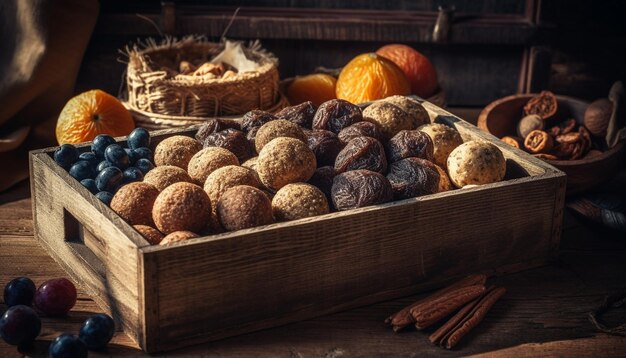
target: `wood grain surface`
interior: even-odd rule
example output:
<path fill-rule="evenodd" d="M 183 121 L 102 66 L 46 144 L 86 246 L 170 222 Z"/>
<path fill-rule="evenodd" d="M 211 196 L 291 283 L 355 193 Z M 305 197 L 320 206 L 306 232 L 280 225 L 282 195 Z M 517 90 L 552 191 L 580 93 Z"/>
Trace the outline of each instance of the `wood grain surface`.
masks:
<path fill-rule="evenodd" d="M 382 323 L 386 316 L 426 295 L 412 296 L 237 337 L 168 352 L 166 356 L 230 356 L 237 357 L 260 356 L 293 357 L 369 357 L 373 356 L 426 357 L 436 356 L 451 357 L 471 355 L 489 357 L 592 356 L 621 357 L 626 349 L 626 339 L 597 333 L 587 319 L 587 313 L 600 304 L 606 295 L 626 289 L 626 243 L 620 234 L 587 224 L 566 213 L 565 224 L 558 262 L 541 268 L 498 277 L 496 283 L 507 288 L 508 292 L 493 308 L 482 323 L 464 339 L 455 350 L 445 351 L 428 343 L 429 332 L 408 331 L 395 334 Z M 27 185 L 23 184 L 10 192 L 0 195 L 0 283 L 4 284 L 15 276 L 30 276 L 37 285 L 50 278 L 66 276 L 64 272 L 38 244 L 32 236 L 31 202 Z M 34 346 L 25 351 L 28 356 L 43 357 L 50 341 L 61 332 L 77 332 L 82 321 L 91 314 L 101 310 L 84 292 L 79 291 L 79 301 L 66 318 L 43 318 L 42 333 Z M 140 356 L 144 355 L 126 334 L 118 332 L 105 352 L 89 352 L 92 357 L 123 356 Z M 17 357 L 22 356 L 15 348 L 0 341 L 0 357 Z M 606 317 L 609 322 L 615 324 L 626 319 L 626 313 L 622 310 Z M 0 312 L 7 307 L 2 302 Z"/>

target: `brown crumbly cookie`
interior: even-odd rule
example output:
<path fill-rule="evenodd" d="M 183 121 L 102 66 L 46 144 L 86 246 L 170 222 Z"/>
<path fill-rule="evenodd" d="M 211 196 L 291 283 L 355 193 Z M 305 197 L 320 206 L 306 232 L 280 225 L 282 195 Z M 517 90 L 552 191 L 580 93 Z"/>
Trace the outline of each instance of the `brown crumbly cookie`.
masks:
<path fill-rule="evenodd" d="M 396 105 L 390 102 L 380 101 L 372 104 L 363 110 L 363 120 L 377 124 L 386 139 L 391 138 L 401 130 L 408 130 L 415 129 L 413 118 L 406 112 Z"/>
<path fill-rule="evenodd" d="M 144 225 L 133 225 L 133 229 L 134 228 L 152 245 L 158 245 L 164 237 L 162 233 L 156 229 L 150 226 Z"/>
<path fill-rule="evenodd" d="M 190 239 L 199 237 L 200 236 L 195 233 L 190 231 L 186 231 L 180 230 L 182 231 L 176 231 L 169 234 L 163 238 L 159 245 L 168 245 L 172 243 L 188 240 Z"/>
<path fill-rule="evenodd" d="M 434 164 L 436 169 L 440 176 L 438 192 L 442 192 L 447 191 L 454 189 L 454 188 L 446 171 L 438 165 Z"/>
<path fill-rule="evenodd" d="M 450 179 L 455 186 L 460 188 L 470 184 L 486 184 L 501 181 L 504 177 L 506 169 L 506 164 L 505 159 L 501 151 L 494 145 L 490 143 L 478 141 L 468 141 L 454 149 L 450 154 L 447 161 L 448 167 L 448 171 Z"/>
<path fill-rule="evenodd" d="M 329 207 L 328 202 L 323 192 L 316 187 L 312 185 L 304 183 L 293 183 L 285 186 L 278 190 L 272 201 L 273 212 L 276 220 L 280 221 L 295 220 L 303 218 L 326 214 L 329 212 Z"/>
<path fill-rule="evenodd" d="M 217 212 L 219 220 L 223 227 L 229 231 L 233 231 L 273 223 L 274 219 L 272 213 L 272 209 L 271 202 L 267 195 L 260 189 L 245 185 L 241 185 L 230 188 L 222 194 L 217 204 Z"/>
<path fill-rule="evenodd" d="M 463 143 L 460 133 L 454 128 L 438 123 L 434 123 L 430 124 L 427 124 L 418 128 L 418 130 L 428 135 L 432 140 L 434 147 L 434 158 L 433 162 L 445 169 L 447 168 L 447 160 L 450 153 L 457 147 Z"/>
<path fill-rule="evenodd" d="M 426 124 L 430 123 L 430 118 L 428 113 L 421 103 L 414 99 L 405 96 L 395 95 L 385 98 L 383 101 L 389 102 L 396 105 L 409 114 L 413 122 L 412 125 L 412 129 L 415 129 L 420 126 Z"/>
<path fill-rule="evenodd" d="M 245 161 L 241 166 L 249 168 L 256 171 L 256 166 L 258 158 L 258 156 L 254 157 L 253 157 Z"/>
<path fill-rule="evenodd" d="M 313 174 L 317 166 L 315 155 L 305 143 L 297 139 L 285 137 L 280 137 L 274 139 L 265 145 L 258 157 L 256 170 L 263 185 L 272 190 L 277 190 L 289 183 L 300 182 L 306 182 Z"/>
<path fill-rule="evenodd" d="M 277 119 L 269 122 L 260 127 L 255 138 L 255 145 L 257 153 L 260 153 L 263 147 L 272 140 L 279 137 L 288 137 L 300 140 L 306 143 L 307 142 L 307 138 L 300 126 L 285 119 Z"/>
<path fill-rule="evenodd" d="M 163 166 L 155 167 L 146 174 L 142 182 L 148 183 L 153 185 L 160 191 L 161 191 L 170 185 L 179 182 L 187 182 L 191 183 L 192 179 L 185 170 L 175 166 L 165 165 Z"/>
<path fill-rule="evenodd" d="M 110 206 L 112 210 L 116 212 L 121 217 L 132 225 L 145 225 L 152 226 L 154 225 L 151 214 L 153 205 L 160 191 L 154 186 L 148 183 L 140 182 L 132 182 L 121 187 L 112 198 Z"/>
<path fill-rule="evenodd" d="M 157 229 L 166 234 L 176 231 L 186 231 L 199 232 L 206 227 L 209 221 L 211 213 L 211 205 L 209 197 L 201 187 L 194 184 L 183 182 L 179 182 L 171 185 L 162 191 L 156 199 L 152 212 L 153 219 Z"/>
<path fill-rule="evenodd" d="M 203 149 L 194 155 L 189 162 L 187 171 L 189 175 L 197 185 L 203 185 L 209 175 L 210 174 L 217 169 L 229 165 L 240 165 L 236 155 L 226 149 L 218 147 L 208 147 Z"/>
<path fill-rule="evenodd" d="M 194 139 L 186 136 L 178 135 L 164 139 L 156 147 L 154 153 L 154 162 L 156 166 L 171 165 L 179 167 L 186 170 L 190 160 L 196 153 L 202 149 L 202 145 Z"/>
<path fill-rule="evenodd" d="M 218 169 L 211 173 L 207 178 L 204 184 L 204 190 L 208 195 L 212 203 L 217 203 L 220 197 L 224 192 L 232 187 L 239 185 L 247 185 L 258 188 L 260 185 L 256 173 L 251 169 L 241 166 L 229 165 Z"/>

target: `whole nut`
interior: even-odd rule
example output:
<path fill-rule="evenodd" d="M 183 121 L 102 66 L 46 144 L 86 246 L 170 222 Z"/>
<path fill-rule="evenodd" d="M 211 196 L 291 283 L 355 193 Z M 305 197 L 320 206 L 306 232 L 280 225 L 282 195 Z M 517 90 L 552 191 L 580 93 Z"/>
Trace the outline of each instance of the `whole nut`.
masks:
<path fill-rule="evenodd" d="M 531 114 L 522 118 L 519 122 L 517 126 L 517 131 L 518 135 L 522 138 L 526 138 L 528 134 L 534 130 L 544 130 L 545 123 L 538 114 Z"/>
<path fill-rule="evenodd" d="M 607 133 L 607 130 L 613 109 L 613 103 L 609 100 L 605 98 L 601 98 L 591 103 L 587 108 L 584 115 L 584 125 L 595 137 L 605 137 Z"/>

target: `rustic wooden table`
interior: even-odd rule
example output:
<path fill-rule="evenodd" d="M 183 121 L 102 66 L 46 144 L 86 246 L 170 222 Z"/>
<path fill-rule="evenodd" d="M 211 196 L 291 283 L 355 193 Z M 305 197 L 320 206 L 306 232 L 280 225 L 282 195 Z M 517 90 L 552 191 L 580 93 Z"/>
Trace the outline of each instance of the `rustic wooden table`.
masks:
<path fill-rule="evenodd" d="M 557 262 L 540 268 L 498 277 L 494 281 L 508 289 L 507 295 L 495 305 L 481 325 L 469 334 L 455 350 L 447 351 L 431 345 L 427 338 L 428 334 L 412 330 L 395 334 L 382 322 L 387 315 L 398 310 L 422 296 L 408 297 L 211 343 L 205 344 L 167 353 L 167 355 L 242 356 L 328 357 L 353 356 L 447 356 L 471 355 L 536 357 L 541 356 L 624 356 L 626 352 L 626 338 L 598 333 L 587 318 L 587 313 L 601 304 L 605 296 L 626 289 L 626 235 L 606 230 L 583 221 L 566 211 L 560 257 Z M 50 278 L 66 276 L 59 266 L 42 250 L 33 237 L 30 194 L 28 184 L 24 182 L 8 192 L 0 194 L 0 285 L 17 276 L 30 276 L 37 285 Z M 35 345 L 26 354 L 34 356 L 45 356 L 48 343 L 61 332 L 76 332 L 84 319 L 94 313 L 102 311 L 80 290 L 78 302 L 67 318 L 43 318 L 42 332 Z M 90 356 L 137 356 L 143 354 L 125 334 L 118 331 L 107 351 Z M 21 355 L 15 348 L 0 341 L 0 358 Z M 610 325 L 625 321 L 626 313 L 622 310 L 605 317 Z M 0 312 L 7 308 L 2 302 Z"/>

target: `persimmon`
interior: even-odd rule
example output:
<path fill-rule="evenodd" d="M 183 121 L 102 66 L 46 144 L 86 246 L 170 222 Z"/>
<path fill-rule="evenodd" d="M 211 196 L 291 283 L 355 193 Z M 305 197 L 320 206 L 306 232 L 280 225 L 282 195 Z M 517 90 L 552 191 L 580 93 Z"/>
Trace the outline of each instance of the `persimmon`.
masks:
<path fill-rule="evenodd" d="M 427 98 L 433 95 L 436 91 L 438 87 L 437 75 L 434 67 L 430 60 L 422 54 L 414 49 L 408 46 L 400 44 L 389 44 L 378 49 L 375 53 L 392 61 L 401 68 L 408 79 L 411 86 L 411 92 L 423 98 Z"/>

